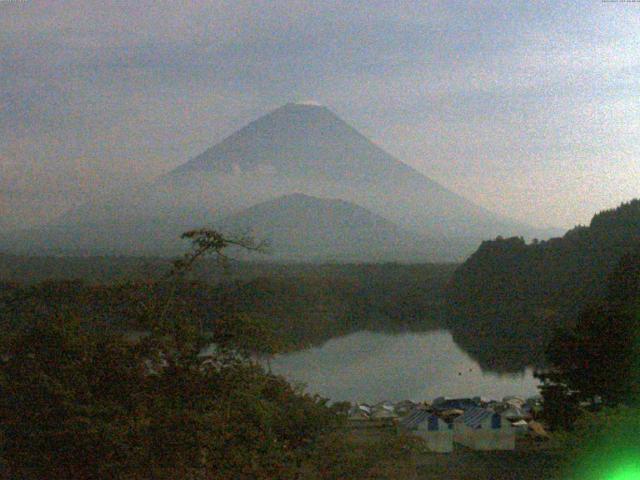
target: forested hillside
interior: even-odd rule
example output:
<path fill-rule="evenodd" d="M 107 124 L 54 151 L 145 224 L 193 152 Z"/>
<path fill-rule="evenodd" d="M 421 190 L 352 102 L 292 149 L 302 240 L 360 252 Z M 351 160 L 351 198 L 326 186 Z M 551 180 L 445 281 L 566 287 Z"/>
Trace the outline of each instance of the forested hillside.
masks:
<path fill-rule="evenodd" d="M 495 360 L 502 358 L 504 370 L 516 370 L 528 364 L 541 362 L 544 347 L 556 329 L 571 323 L 583 306 L 601 298 L 605 291 L 607 277 L 623 255 L 640 243 L 640 200 L 634 200 L 615 209 L 601 212 L 594 216 L 589 226 L 576 227 L 560 238 L 528 244 L 521 238 L 498 239 L 485 242 L 454 274 L 447 288 L 447 299 L 449 319 L 456 341 L 482 361 L 487 362 L 487 356 L 480 353 L 490 344 L 494 350 Z"/>
<path fill-rule="evenodd" d="M 410 478 L 414 466 L 411 455 L 415 441 L 391 432 L 362 446 L 345 427 L 344 404 L 330 407 L 327 400 L 307 393 L 265 370 L 258 359 L 281 351 L 282 344 L 268 324 L 239 310 L 231 303 L 218 304 L 217 316 L 210 322 L 203 315 L 212 302 L 208 291 L 187 280 L 193 262 L 208 253 L 220 258 L 231 241 L 212 231 L 189 232 L 193 249 L 176 262 L 164 280 L 113 285 L 89 285 L 76 281 L 58 281 L 26 286 L 5 283 L 0 290 L 0 319 L 15 328 L 0 335 L 0 476 L 1 480 L 134 479 L 261 479 L 380 478 L 377 472 L 391 472 L 392 478 Z M 147 335 L 122 335 L 110 326 L 133 320 Z"/>
<path fill-rule="evenodd" d="M 562 428 L 571 428 L 574 422 L 580 415 L 580 404 L 589 404 L 595 409 L 600 402 L 609 407 L 621 405 L 640 406 L 640 246 L 632 253 L 625 254 L 608 278 L 606 291 L 602 300 L 585 305 L 574 324 L 562 329 L 553 337 L 546 350 L 547 367 L 539 376 L 546 381 L 542 391 L 547 407 L 544 415 L 551 426 Z"/>
<path fill-rule="evenodd" d="M 101 326 L 127 331 L 145 330 L 142 298 L 155 298 L 157 302 L 166 301 L 167 296 L 173 296 L 173 303 L 187 314 L 202 320 L 207 328 L 229 313 L 246 315 L 266 322 L 283 342 L 294 348 L 364 329 L 391 331 L 409 328 L 436 328 L 442 308 L 442 292 L 456 265 L 355 264 L 351 265 L 273 265 L 240 263 L 232 265 L 227 274 L 214 262 L 205 262 L 173 291 L 161 274 L 167 270 L 167 261 L 129 258 L 111 259 L 106 258 L 81 259 L 6 257 L 0 278 L 0 331 L 13 331 L 22 327 L 31 320 L 55 317 L 59 313 L 72 313 L 92 327 Z M 64 280 L 60 272 L 66 272 L 70 280 Z"/>

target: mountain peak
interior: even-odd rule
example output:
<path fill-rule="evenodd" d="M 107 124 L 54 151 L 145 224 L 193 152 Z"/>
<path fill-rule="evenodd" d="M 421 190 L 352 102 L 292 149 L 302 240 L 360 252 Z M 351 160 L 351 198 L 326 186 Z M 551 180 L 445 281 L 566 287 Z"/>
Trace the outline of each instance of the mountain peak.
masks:
<path fill-rule="evenodd" d="M 281 112 L 292 112 L 296 114 L 303 113 L 311 113 L 315 112 L 319 113 L 323 112 L 328 112 L 335 116 L 331 110 L 327 107 L 318 102 L 311 100 L 305 100 L 307 101 L 290 102 L 285 104 L 268 114 L 261 118 L 267 118 L 271 115 L 280 113 Z"/>
<path fill-rule="evenodd" d="M 218 209 L 237 210 L 287 193 L 300 192 L 326 198 L 341 198 L 362 206 L 408 229 L 440 235 L 486 237 L 524 232 L 527 228 L 500 218 L 456 194 L 385 152 L 328 108 L 313 101 L 295 101 L 284 105 L 260 117 L 163 177 L 161 185 L 173 192 L 180 191 L 189 198 L 198 198 L 198 203 L 216 204 Z"/>
<path fill-rule="evenodd" d="M 314 100 L 308 99 L 310 100 L 306 100 L 294 102 L 290 102 L 284 106 L 298 106 L 319 107 L 325 107 L 322 104 Z"/>

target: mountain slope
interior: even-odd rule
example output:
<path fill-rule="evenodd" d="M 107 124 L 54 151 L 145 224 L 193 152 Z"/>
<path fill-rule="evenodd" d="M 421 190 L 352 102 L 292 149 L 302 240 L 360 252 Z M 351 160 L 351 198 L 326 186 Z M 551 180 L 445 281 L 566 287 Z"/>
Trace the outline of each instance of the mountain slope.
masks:
<path fill-rule="evenodd" d="M 325 107 L 300 104 L 288 104 L 258 119 L 162 178 L 162 184 L 202 190 L 204 185 L 214 186 L 226 198 L 220 198 L 220 203 L 224 204 L 234 197 L 239 205 L 246 206 L 281 195 L 299 191 L 315 196 L 345 199 L 367 208 L 402 226 L 418 230 L 429 235 L 460 236 L 482 238 L 519 233 L 526 235 L 531 228 L 499 217 L 452 192 L 391 156 L 338 117 Z"/>
<path fill-rule="evenodd" d="M 450 245 L 435 239 L 430 240 L 401 228 L 380 216 L 352 203 L 341 200 L 323 199 L 301 194 L 290 194 L 256 205 L 228 217 L 216 225 L 221 231 L 233 234 L 251 234 L 254 238 L 266 240 L 269 244 L 270 257 L 283 260 L 302 260 L 397 261 L 458 260 Z"/>
<path fill-rule="evenodd" d="M 339 198 L 365 208 L 404 229 L 460 247 L 454 256 L 458 258 L 470 254 L 482 239 L 503 235 L 541 236 L 529 227 L 502 218 L 451 192 L 385 152 L 324 107 L 296 104 L 288 104 L 258 119 L 173 171 L 148 184 L 77 206 L 46 226 L 7 235 L 0 242 L 0 249 L 33 253 L 49 252 L 172 255 L 181 249 L 178 237 L 184 230 L 217 224 L 221 219 L 257 204 L 296 192 L 323 198 Z"/>

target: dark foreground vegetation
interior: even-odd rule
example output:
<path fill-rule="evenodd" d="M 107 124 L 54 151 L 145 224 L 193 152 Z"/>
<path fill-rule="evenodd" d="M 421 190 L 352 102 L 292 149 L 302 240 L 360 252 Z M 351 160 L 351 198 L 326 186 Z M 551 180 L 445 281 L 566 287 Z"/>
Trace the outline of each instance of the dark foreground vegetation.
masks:
<path fill-rule="evenodd" d="M 536 363 L 544 368 L 537 373 L 542 380 L 543 420 L 552 432 L 552 448 L 559 455 L 548 477 L 530 477 L 590 480 L 613 478 L 640 478 L 640 443 L 637 438 L 640 427 L 640 201 L 635 200 L 616 209 L 596 214 L 589 227 L 578 227 L 559 239 L 526 245 L 522 239 L 501 239 L 485 243 L 455 274 L 447 290 L 450 322 L 467 322 L 468 330 L 453 329 L 455 339 L 483 363 L 494 361 L 481 353 L 490 344 L 493 354 L 508 366 Z M 528 474 L 513 476 L 506 472 L 498 478 L 527 478 Z M 538 459 L 529 464 L 534 469 Z"/>
<path fill-rule="evenodd" d="M 364 441 L 346 427 L 344 406 L 307 394 L 263 369 L 256 359 L 359 329 L 429 328 L 443 325 L 444 287 L 454 268 L 449 265 L 342 265 L 277 267 L 265 276 L 262 265 L 245 265 L 229 278 L 213 263 L 194 269 L 204 254 L 223 255 L 228 241 L 213 231 L 190 232 L 193 250 L 172 265 L 158 259 L 151 270 L 125 282 L 121 269 L 96 274 L 95 263 L 72 259 L 86 270 L 77 280 L 44 280 L 45 268 L 36 262 L 64 262 L 60 259 L 28 259 L 14 264 L 4 256 L 2 289 L 0 293 L 0 471 L 5 479 L 177 479 L 385 479 L 437 478 L 602 479 L 623 470 L 640 475 L 640 441 L 640 282 L 639 201 L 596 216 L 590 227 L 581 228 L 559 240 L 529 245 L 514 239 L 487 243 L 456 273 L 446 292 L 457 314 L 479 312 L 486 317 L 455 317 L 447 323 L 457 338 L 484 363 L 505 364 L 536 360 L 542 368 L 543 420 L 553 437 L 546 448 L 527 448 L 501 454 L 458 451 L 449 457 L 423 453 L 417 440 L 384 430 Z M 19 268 L 32 270 L 32 282 L 13 283 Z M 133 337 L 131 331 L 144 331 L 146 335 Z"/>
<path fill-rule="evenodd" d="M 141 309 L 149 297 L 163 303 L 171 293 L 173 307 L 185 309 L 208 329 L 221 318 L 230 314 L 249 316 L 269 324 L 282 342 L 291 348 L 320 343 L 334 337 L 365 329 L 392 331 L 435 328 L 441 323 L 442 291 L 456 265 L 450 264 L 378 264 L 291 265 L 231 263 L 226 270 L 212 259 L 195 265 L 189 277 L 170 284 L 165 281 L 172 264 L 168 260 L 154 259 L 95 257 L 86 258 L 22 257 L 0 256 L 0 331 L 11 331 L 21 328 L 29 318 L 65 311 L 75 312 L 87 326 L 103 323 L 119 331 L 146 330 Z"/>
<path fill-rule="evenodd" d="M 209 250 L 218 254 L 227 246 L 223 237 L 201 231 L 192 236 L 195 250 L 178 263 L 164 286 L 171 292 L 160 300 L 153 293 L 138 296 L 140 321 L 150 335 L 136 341 L 126 340 L 106 324 L 92 323 L 88 329 L 82 312 L 62 306 L 58 309 L 42 312 L 36 304 L 22 327 L 3 337 L 0 370 L 0 470 L 6 479 L 252 479 L 411 478 L 411 440 L 394 434 L 385 435 L 375 442 L 359 445 L 345 430 L 339 406 L 329 407 L 326 400 L 304 394 L 283 380 L 264 371 L 254 360 L 256 354 L 269 355 L 279 348 L 267 324 L 232 311 L 215 319 L 206 329 L 185 303 L 171 293 L 179 288 L 192 261 Z M 203 355 L 203 348 L 212 343 L 216 346 Z"/>
<path fill-rule="evenodd" d="M 560 479 L 561 455 L 554 447 L 542 448 L 536 447 L 532 448 L 523 446 L 513 451 L 490 451 L 484 452 L 461 448 L 447 455 L 428 453 L 416 455 L 418 479 L 423 480 L 551 480 Z"/>
<path fill-rule="evenodd" d="M 337 409 L 328 407 L 325 400 L 298 392 L 281 378 L 268 374 L 247 355 L 258 347 L 270 349 L 257 325 L 248 325 L 235 335 L 222 325 L 213 336 L 219 350 L 205 357 L 197 355 L 204 343 L 192 324 L 170 320 L 154 329 L 153 335 L 134 345 L 118 336 L 83 330 L 71 316 L 38 324 L 6 345 L 0 376 L 0 409 L 2 453 L 2 471 L 6 479 L 192 479 L 387 478 L 379 472 L 396 472 L 400 477 L 409 464 L 411 441 L 391 434 L 370 445 L 355 445 L 345 430 Z"/>
<path fill-rule="evenodd" d="M 546 399 L 546 417 L 551 426 L 558 428 L 571 428 L 579 414 L 581 405 L 612 407 L 619 405 L 640 406 L 640 246 L 635 252 L 625 255 L 610 275 L 604 299 L 592 302 L 584 306 L 575 323 L 558 331 L 549 344 L 546 353 L 548 368 L 539 375 L 545 382 L 542 391 Z"/>
<path fill-rule="evenodd" d="M 604 288 L 605 293 L 603 299 L 596 299 L 583 306 L 575 321 L 556 332 L 546 350 L 547 367 L 540 375 L 544 382 L 541 389 L 544 400 L 544 420 L 555 433 L 555 443 L 564 458 L 561 478 L 593 480 L 607 478 L 640 478 L 640 442 L 637 435 L 640 430 L 640 243 L 633 251 L 623 256 L 609 276 Z"/>

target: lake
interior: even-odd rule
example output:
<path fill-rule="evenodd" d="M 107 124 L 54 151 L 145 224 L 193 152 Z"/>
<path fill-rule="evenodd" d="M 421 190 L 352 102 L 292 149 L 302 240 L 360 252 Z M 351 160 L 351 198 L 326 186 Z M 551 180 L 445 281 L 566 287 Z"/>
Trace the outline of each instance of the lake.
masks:
<path fill-rule="evenodd" d="M 323 346 L 278 356 L 270 361 L 272 372 L 282 375 L 290 381 L 305 383 L 307 392 L 316 393 L 333 401 L 348 401 L 375 402 L 384 400 L 397 401 L 408 399 L 416 401 L 431 400 L 438 396 L 461 397 L 483 396 L 499 400 L 508 395 L 531 396 L 539 394 L 537 387 L 539 383 L 533 376 L 533 370 L 527 369 L 522 374 L 502 375 L 482 371 L 476 362 L 457 346 L 448 331 L 440 330 L 428 332 L 393 334 L 362 331 L 328 341 Z"/>

